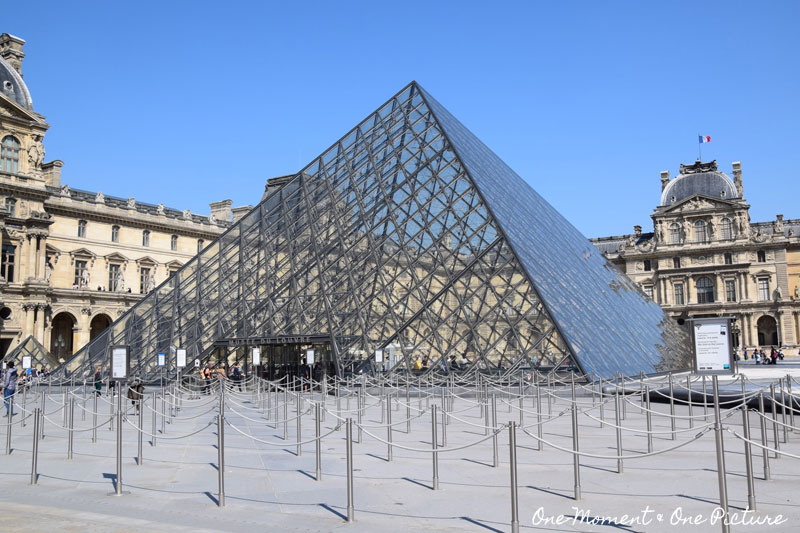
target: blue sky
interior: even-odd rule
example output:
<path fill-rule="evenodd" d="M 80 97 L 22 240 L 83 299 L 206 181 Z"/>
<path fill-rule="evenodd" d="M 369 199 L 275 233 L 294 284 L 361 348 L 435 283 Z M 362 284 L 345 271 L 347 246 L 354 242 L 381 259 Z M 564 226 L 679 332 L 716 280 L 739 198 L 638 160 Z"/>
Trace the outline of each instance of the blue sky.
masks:
<path fill-rule="evenodd" d="M 63 181 L 71 186 L 207 214 L 209 202 L 231 197 L 235 206 L 258 203 L 266 178 L 296 172 L 412 79 L 419 82 L 588 237 L 632 232 L 634 223 L 651 229 L 650 214 L 660 198 L 659 172 L 696 160 L 699 133 L 714 138 L 702 148 L 704 160 L 716 159 L 729 175 L 732 161 L 742 160 L 745 191 L 753 220 L 772 220 L 777 213 L 800 219 L 799 139 L 799 2 L 427 2 L 191 2 L 142 0 L 135 2 L 22 2 L 0 7 L 1 30 L 26 39 L 23 73 L 37 109 L 52 124 L 45 140 L 47 158 L 64 160 Z"/>

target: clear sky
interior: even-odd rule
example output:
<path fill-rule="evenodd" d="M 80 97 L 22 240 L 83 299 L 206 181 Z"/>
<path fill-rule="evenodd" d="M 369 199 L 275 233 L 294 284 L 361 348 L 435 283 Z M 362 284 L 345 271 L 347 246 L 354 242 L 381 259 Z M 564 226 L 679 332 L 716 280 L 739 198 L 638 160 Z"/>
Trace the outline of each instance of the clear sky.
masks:
<path fill-rule="evenodd" d="M 0 7 L 0 30 L 26 39 L 23 73 L 37 109 L 52 126 L 45 139 L 47 158 L 64 160 L 63 184 L 206 214 L 209 202 L 230 198 L 236 206 L 259 202 L 266 178 L 296 172 L 412 79 L 419 82 L 588 237 L 630 233 L 635 223 L 651 230 L 650 214 L 660 199 L 659 172 L 693 162 L 698 156 L 698 134 L 713 136 L 703 148 L 703 160 L 717 159 L 723 171 L 731 174 L 731 162 L 742 160 L 745 193 L 754 221 L 772 220 L 777 213 L 800 219 L 800 117 L 798 99 L 800 92 L 800 2 L 670 1 L 657 2 L 351 1 L 289 2 L 201 1 L 69 2 L 61 1 L 4 2 Z"/>

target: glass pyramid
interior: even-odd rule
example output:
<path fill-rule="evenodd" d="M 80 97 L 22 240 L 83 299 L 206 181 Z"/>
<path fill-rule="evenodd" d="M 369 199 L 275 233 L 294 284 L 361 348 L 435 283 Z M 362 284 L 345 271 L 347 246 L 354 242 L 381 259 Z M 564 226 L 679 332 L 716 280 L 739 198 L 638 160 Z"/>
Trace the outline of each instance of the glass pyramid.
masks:
<path fill-rule="evenodd" d="M 23 357 L 31 357 L 31 366 L 39 369 L 46 366 L 50 371 L 58 366 L 58 360 L 45 349 L 43 345 L 36 340 L 33 336 L 28 336 L 15 348 L 2 359 L 3 369 L 8 361 L 13 361 L 21 374 L 23 371 L 22 365 L 23 361 Z"/>
<path fill-rule="evenodd" d="M 240 359 L 252 345 L 303 338 L 324 339 L 337 372 L 381 370 L 402 371 L 422 367 L 431 371 L 479 369 L 489 371 L 533 367 L 547 370 L 566 367 L 603 376 L 659 372 L 689 367 L 688 335 L 623 274 L 605 260 L 589 241 L 501 160 L 416 83 L 412 82 L 297 174 L 271 189 L 253 210 L 63 365 L 63 372 L 89 374 L 95 364 L 107 365 L 109 347 L 114 344 L 131 345 L 133 372 L 146 375 L 157 370 L 156 355 L 185 347 L 191 359 Z"/>

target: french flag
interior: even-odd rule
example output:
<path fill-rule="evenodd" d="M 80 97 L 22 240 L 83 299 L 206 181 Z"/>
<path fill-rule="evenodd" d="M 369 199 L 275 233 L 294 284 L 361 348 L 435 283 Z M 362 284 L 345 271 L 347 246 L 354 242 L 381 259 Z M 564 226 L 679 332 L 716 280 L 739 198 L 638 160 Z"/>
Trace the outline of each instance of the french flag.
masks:
<path fill-rule="evenodd" d="M 699 142 L 700 144 L 704 143 L 708 143 L 711 142 L 711 137 L 709 136 L 699 136 Z"/>

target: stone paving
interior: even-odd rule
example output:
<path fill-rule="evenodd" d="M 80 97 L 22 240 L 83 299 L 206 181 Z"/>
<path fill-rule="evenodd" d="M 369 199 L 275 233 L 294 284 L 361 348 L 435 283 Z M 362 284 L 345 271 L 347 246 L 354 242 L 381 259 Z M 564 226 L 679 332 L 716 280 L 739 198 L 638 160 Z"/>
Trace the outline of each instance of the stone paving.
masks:
<path fill-rule="evenodd" d="M 322 481 L 315 481 L 315 443 L 305 444 L 296 456 L 296 422 L 288 422 L 286 442 L 282 423 L 273 428 L 253 394 L 233 392 L 226 400 L 226 420 L 241 431 L 275 445 L 262 444 L 225 427 L 225 508 L 217 507 L 218 477 L 216 419 L 217 398 L 213 395 L 191 400 L 185 395 L 181 409 L 162 435 L 158 416 L 156 446 L 144 435 L 142 464 L 137 464 L 136 416 L 123 425 L 123 495 L 114 497 L 116 428 L 99 427 L 97 443 L 91 443 L 91 431 L 75 432 L 74 457 L 68 461 L 66 431 L 58 392 L 47 401 L 45 435 L 39 446 L 38 485 L 30 485 L 32 434 L 31 417 L 23 429 L 15 416 L 11 455 L 0 455 L 0 531 L 219 531 L 292 530 L 314 531 L 435 530 L 509 531 L 511 514 L 508 428 L 498 432 L 499 465 L 494 468 L 492 439 L 485 440 L 484 419 L 473 395 L 462 388 L 451 409 L 454 417 L 446 428 L 448 448 L 484 440 L 472 446 L 439 454 L 440 490 L 432 490 L 432 453 L 393 448 L 392 462 L 387 461 L 387 445 L 364 433 L 354 445 L 354 522 L 347 524 L 345 425 L 322 440 Z M 533 437 L 517 429 L 519 516 L 521 530 L 564 531 L 671 531 L 677 528 L 689 531 L 719 531 L 721 525 L 709 523 L 719 500 L 714 436 L 701 404 L 693 406 L 693 429 L 686 418 L 678 418 L 676 441 L 670 438 L 669 404 L 653 403 L 651 408 L 663 416 L 653 416 L 654 450 L 664 450 L 683 443 L 687 445 L 652 457 L 624 460 L 623 473 L 616 473 L 616 431 L 607 424 L 601 429 L 599 403 L 586 393 L 578 395 L 580 451 L 613 458 L 580 458 L 581 501 L 573 500 L 574 478 L 572 455 L 547 445 L 540 452 Z M 761 451 L 753 448 L 757 513 L 744 514 L 746 520 L 785 519 L 778 525 L 732 525 L 731 531 L 797 531 L 800 524 L 797 492 L 800 460 L 785 456 L 770 460 L 772 479 L 764 482 Z M 393 443 L 422 450 L 431 448 L 431 405 L 439 403 L 438 388 L 430 398 L 411 396 L 411 433 L 406 434 L 404 389 L 393 404 Z M 742 515 L 747 499 L 743 442 L 723 431 L 730 510 Z M 554 418 L 542 425 L 544 440 L 571 450 L 572 436 L 567 387 L 561 387 L 550 405 Z M 521 422 L 515 387 L 496 390 L 497 423 Z M 363 429 L 386 440 L 378 397 L 367 397 Z M 636 398 L 630 398 L 621 426 L 644 431 L 647 422 Z M 623 456 L 647 452 L 647 439 L 642 433 L 623 432 Z M 523 399 L 523 423 L 534 437 L 537 410 L 531 394 Z M 327 398 L 323 435 L 337 427 L 335 399 Z M 781 451 L 800 456 L 800 433 L 787 431 L 788 442 L 780 442 Z M 91 427 L 92 414 L 81 417 L 82 393 L 79 388 L 74 418 L 77 430 Z M 302 439 L 314 437 L 314 411 L 310 409 L 301 419 Z M 741 434 L 741 412 L 724 419 L 724 426 Z M 752 378 L 771 378 L 771 367 L 745 369 Z M 750 412 L 752 437 L 760 441 L 759 416 Z M 605 421 L 614 422 L 613 398 L 602 408 Z M 356 400 L 341 399 L 342 417 L 356 408 Z M 100 422 L 108 419 L 107 396 L 99 401 Z M 144 429 L 150 433 L 152 410 L 145 406 Z M 687 406 L 677 406 L 676 415 L 688 416 Z M 543 418 L 548 421 L 546 393 L 542 402 Z M 295 403 L 289 403 L 289 419 L 296 415 Z M 284 397 L 280 393 L 271 399 L 273 408 Z M 783 376 L 800 370 L 779 367 Z M 25 406 L 30 410 L 34 400 L 30 395 Z M 766 424 L 772 445 L 772 425 Z M 7 428 L 0 427 L 2 443 Z"/>

